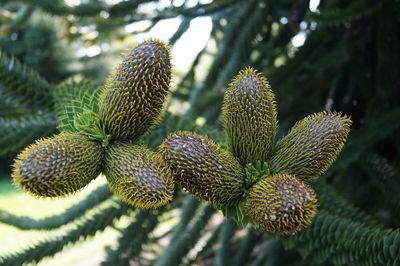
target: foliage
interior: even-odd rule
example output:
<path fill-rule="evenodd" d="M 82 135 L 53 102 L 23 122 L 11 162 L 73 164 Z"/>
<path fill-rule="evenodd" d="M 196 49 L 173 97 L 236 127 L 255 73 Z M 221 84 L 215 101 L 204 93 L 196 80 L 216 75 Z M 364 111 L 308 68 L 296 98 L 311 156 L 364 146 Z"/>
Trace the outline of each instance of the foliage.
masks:
<path fill-rule="evenodd" d="M 14 153 L 34 140 L 53 131 L 57 124 L 55 116 L 51 109 L 53 105 L 53 100 L 51 90 L 52 86 L 33 69 L 23 64 L 16 58 L 8 55 L 0 49 L 0 77 L 1 81 L 0 88 L 0 118 L 1 124 L 0 137 L 0 155 Z"/>
<path fill-rule="evenodd" d="M 178 192 L 171 208 L 148 212 L 134 210 L 112 197 L 105 188 L 101 188 L 72 208 L 57 216 L 39 220 L 0 211 L 0 220 L 4 223 L 27 230 L 51 230 L 67 224 L 73 228 L 64 235 L 34 244 L 29 248 L 0 258 L 0 264 L 12 265 L 36 261 L 60 251 L 69 243 L 74 243 L 114 225 L 120 217 L 128 218 L 129 222 L 116 246 L 108 250 L 105 264 L 114 261 L 118 264 L 140 263 L 146 265 L 205 264 L 232 265 L 393 265 L 400 263 L 399 194 L 400 143 L 399 139 L 400 101 L 400 13 L 399 2 L 395 0 L 371 1 L 321 1 L 317 12 L 309 10 L 308 1 L 221 0 L 189 6 L 185 3 L 162 6 L 153 1 L 126 0 L 111 4 L 102 0 L 91 0 L 72 7 L 61 0 L 20 1 L 4 0 L 0 5 L 0 28 L 22 31 L 29 25 L 30 17 L 37 12 L 44 12 L 64 20 L 68 41 L 100 45 L 114 39 L 124 39 L 130 34 L 123 30 L 126 25 L 145 20 L 149 21 L 148 31 L 160 20 L 176 17 L 183 18 L 180 26 L 170 42 L 176 43 L 188 28 L 190 21 L 199 16 L 211 16 L 213 24 L 209 43 L 198 54 L 192 65 L 177 83 L 172 98 L 191 103 L 192 107 L 186 116 L 166 115 L 159 126 L 141 140 L 154 149 L 173 131 L 190 130 L 223 141 L 219 120 L 224 87 L 243 66 L 250 65 L 260 70 L 269 80 L 277 95 L 279 122 L 277 137 L 281 136 L 299 119 L 322 109 L 340 111 L 350 116 L 354 123 L 347 143 L 337 161 L 321 180 L 311 184 L 315 190 L 320 206 L 312 224 L 298 234 L 284 236 L 267 234 L 252 228 L 242 229 L 228 221 L 221 221 L 221 215 L 189 196 Z M 0 57 L 0 155 L 13 154 L 34 140 L 55 130 L 57 125 L 54 92 L 57 86 L 47 81 L 15 57 L 2 51 Z M 199 80 L 197 71 L 210 53 L 212 57 L 205 79 Z M 291 39 L 299 33 L 307 36 L 304 45 L 295 46 Z M 88 32 L 70 30 L 89 26 L 89 32 L 98 32 L 95 38 L 89 38 Z M 208 125 L 200 128 L 193 123 L 199 117 L 206 119 Z M 164 226 L 165 234 L 160 234 L 160 225 Z M 1 32 L 3 37 L 10 38 L 11 34 Z M 150 12 L 142 6 L 153 5 Z M 172 218 L 180 213 L 178 222 Z M 232 249 L 236 254 L 227 256 Z M 151 252 L 153 256 L 143 256 Z"/>
<path fill-rule="evenodd" d="M 69 76 L 74 72 L 72 68 L 73 56 L 74 49 L 67 46 L 66 42 L 58 38 L 59 33 L 56 26 L 60 21 L 42 14 L 36 14 L 30 19 L 30 23 L 23 27 L 19 27 L 16 25 L 6 25 L 9 27 L 2 30 L 5 36 L 0 36 L 0 48 L 4 49 L 7 53 L 12 54 L 17 58 L 30 66 L 43 76 L 47 80 L 52 83 L 57 83 L 63 80 Z M 30 11 L 33 7 L 26 6 Z M 30 16 L 31 14 L 26 14 Z"/>

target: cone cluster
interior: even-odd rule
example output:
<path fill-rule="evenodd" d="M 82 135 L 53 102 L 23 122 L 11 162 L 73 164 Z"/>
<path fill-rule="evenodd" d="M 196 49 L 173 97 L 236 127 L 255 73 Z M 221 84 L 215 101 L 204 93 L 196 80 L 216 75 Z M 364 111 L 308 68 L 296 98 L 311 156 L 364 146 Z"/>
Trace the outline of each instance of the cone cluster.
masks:
<path fill-rule="evenodd" d="M 343 147 L 350 129 L 351 119 L 337 112 L 322 112 L 308 116 L 296 124 L 285 137 L 275 143 L 275 135 L 277 124 L 277 114 L 275 97 L 267 80 L 257 71 L 252 68 L 246 68 L 234 77 L 225 93 L 222 110 L 224 117 L 224 129 L 229 150 L 223 150 L 213 141 L 207 137 L 187 132 L 177 132 L 168 137 L 160 147 L 160 151 L 171 166 L 178 184 L 199 198 L 216 205 L 243 204 L 245 213 L 252 223 L 267 231 L 278 233 L 294 233 L 309 225 L 317 210 L 317 199 L 313 190 L 306 182 L 317 177 L 327 170 L 337 157 Z M 267 175 L 253 176 L 249 178 L 245 173 L 248 166 L 265 165 L 269 167 Z M 265 173 L 265 169 L 258 171 Z M 251 185 L 247 186 L 250 180 Z"/>
<path fill-rule="evenodd" d="M 278 233 L 294 233 L 309 225 L 317 210 L 317 199 L 313 189 L 306 183 L 324 173 L 335 160 L 343 147 L 350 129 L 351 119 L 339 113 L 325 111 L 308 116 L 294 125 L 287 135 L 276 142 L 277 112 L 275 97 L 267 80 L 262 74 L 252 68 L 246 68 L 234 77 L 226 90 L 222 109 L 224 126 L 228 149 L 224 150 L 219 144 L 206 136 L 184 131 L 172 133 L 159 147 L 159 153 L 133 143 L 159 121 L 167 98 L 171 76 L 170 49 L 163 43 L 152 38 L 140 44 L 128 53 L 107 81 L 100 98 L 100 105 L 96 112 L 76 113 L 77 132 L 63 132 L 52 137 L 40 140 L 24 149 L 16 158 L 12 175 L 14 183 L 26 191 L 37 196 L 52 197 L 68 195 L 84 187 L 102 172 L 107 178 L 110 189 L 124 201 L 136 207 L 145 208 L 157 208 L 166 204 L 172 199 L 174 180 L 185 190 L 219 208 L 239 210 L 241 218 L 244 214 L 252 223 L 267 231 Z"/>
<path fill-rule="evenodd" d="M 49 197 L 64 196 L 81 189 L 103 172 L 107 178 L 111 190 L 126 202 L 136 207 L 149 208 L 156 208 L 166 204 L 171 200 L 174 186 L 172 174 L 167 164 L 160 155 L 143 146 L 137 146 L 132 143 L 145 133 L 160 120 L 164 104 L 167 98 L 171 75 L 171 67 L 169 47 L 159 40 L 151 39 L 140 44 L 128 53 L 107 81 L 102 93 L 97 124 L 104 139 L 94 139 L 87 135 L 76 133 L 61 133 L 52 137 L 40 140 L 26 148 L 16 158 L 12 175 L 14 183 L 26 191 L 37 196 Z"/>

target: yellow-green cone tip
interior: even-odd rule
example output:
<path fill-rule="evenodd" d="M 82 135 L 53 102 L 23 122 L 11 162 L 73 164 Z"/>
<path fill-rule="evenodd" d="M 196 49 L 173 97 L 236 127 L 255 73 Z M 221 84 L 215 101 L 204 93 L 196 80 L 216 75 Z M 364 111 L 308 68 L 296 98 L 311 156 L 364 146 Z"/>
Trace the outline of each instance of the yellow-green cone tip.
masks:
<path fill-rule="evenodd" d="M 235 200 L 239 199 L 244 193 L 244 175 L 242 167 L 232 154 L 220 148 L 220 146 L 206 136 L 204 136 L 185 131 L 181 131 L 173 134 L 166 138 L 159 148 L 160 151 L 173 170 L 177 182 L 181 187 L 199 198 L 207 201 L 214 205 L 228 204 Z"/>
<path fill-rule="evenodd" d="M 39 140 L 24 149 L 17 157 L 13 166 L 12 177 L 15 185 L 36 196 L 51 197 L 64 196 L 79 190 L 85 186 L 100 174 L 103 157 L 103 150 L 100 143 L 91 140 L 85 136 L 68 133 L 62 133 L 52 137 Z"/>
<path fill-rule="evenodd" d="M 313 189 L 303 182 L 293 176 L 285 174 L 276 174 L 260 180 L 249 191 L 245 204 L 244 210 L 252 222 L 267 231 L 275 233 L 281 233 L 285 234 L 292 233 L 299 231 L 311 223 L 312 219 L 316 213 L 317 209 L 317 199 Z"/>
<path fill-rule="evenodd" d="M 275 96 L 267 80 L 261 73 L 250 67 L 243 70 L 233 78 L 225 93 L 222 110 L 224 118 L 224 128 L 228 145 L 232 153 L 239 159 L 240 163 L 244 166 L 252 162 L 254 166 L 258 162 L 265 162 L 269 156 L 273 146 L 277 124 L 277 114 Z"/>
<path fill-rule="evenodd" d="M 172 200 L 174 185 L 173 178 L 169 167 L 160 154 L 154 152 L 143 146 L 139 146 L 124 142 L 114 142 L 106 149 L 105 164 L 105 168 L 104 172 L 107 178 L 111 190 L 125 202 L 139 208 L 158 208 L 166 204 Z"/>
<path fill-rule="evenodd" d="M 100 112 L 101 123 L 106 133 L 111 135 L 113 139 L 124 140 L 134 140 L 146 133 L 150 128 L 159 122 L 165 102 L 167 98 L 171 79 L 171 69 L 170 48 L 164 43 L 155 39 L 151 39 L 143 42 L 129 52 L 123 59 L 121 63 L 107 81 L 101 97 Z"/>
<path fill-rule="evenodd" d="M 276 146 L 269 163 L 270 169 L 272 173 L 286 173 L 295 175 L 298 179 L 309 180 L 317 177 L 326 171 L 336 159 L 343 147 L 350 129 L 352 122 L 348 117 L 339 113 L 325 111 L 308 116 L 294 125 L 287 135 L 280 140 Z"/>

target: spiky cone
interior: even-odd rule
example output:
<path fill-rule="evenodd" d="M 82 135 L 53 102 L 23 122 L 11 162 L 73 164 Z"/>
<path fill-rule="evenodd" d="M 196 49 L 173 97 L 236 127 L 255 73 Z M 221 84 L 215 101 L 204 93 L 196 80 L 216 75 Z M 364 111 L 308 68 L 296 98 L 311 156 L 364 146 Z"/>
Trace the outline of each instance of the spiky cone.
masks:
<path fill-rule="evenodd" d="M 313 217 L 316 213 L 317 207 L 317 199 L 313 189 L 303 182 L 293 176 L 285 174 L 276 174 L 260 180 L 251 188 L 245 201 L 244 211 L 253 223 L 259 226 L 263 229 L 270 232 L 287 234 L 299 231 L 311 223 Z"/>
<path fill-rule="evenodd" d="M 50 197 L 64 196 L 74 192 L 82 188 L 99 175 L 101 171 L 103 156 L 103 150 L 100 143 L 92 140 L 85 136 L 71 133 L 62 133 L 52 137 L 39 140 L 24 149 L 17 157 L 13 166 L 12 177 L 15 185 L 30 193 L 37 196 Z"/>
<path fill-rule="evenodd" d="M 206 136 L 199 135 L 186 131 L 181 131 L 173 134 L 166 138 L 159 148 L 160 151 L 173 170 L 177 183 L 183 188 L 197 197 L 216 205 L 228 204 L 240 198 L 244 192 L 244 175 L 243 170 L 240 164 L 232 154 L 220 148 L 220 146 Z"/>
<path fill-rule="evenodd" d="M 154 152 L 143 146 L 139 146 L 124 142 L 114 142 L 107 148 L 105 158 L 105 167 L 104 172 L 107 178 L 111 190 L 125 202 L 136 207 L 143 208 L 157 208 L 167 204 L 172 199 L 174 183 L 171 171 L 166 163 L 160 154 Z"/>
<path fill-rule="evenodd" d="M 143 42 L 129 52 L 123 59 L 121 63 L 107 81 L 101 97 L 100 112 L 101 123 L 107 134 L 110 134 L 114 139 L 123 140 L 134 140 L 144 134 L 160 120 L 161 115 L 164 104 L 167 98 L 171 77 L 171 67 L 169 47 L 161 41 L 155 39 L 151 39 Z"/>
<path fill-rule="evenodd" d="M 317 177 L 326 171 L 336 159 L 343 147 L 350 129 L 351 121 L 347 116 L 334 112 L 327 112 L 325 111 L 308 116 L 293 126 L 287 135 L 280 140 L 276 146 L 269 162 L 269 166 L 272 173 L 286 173 L 294 175 L 298 178 L 306 181 Z"/>
<path fill-rule="evenodd" d="M 244 166 L 251 162 L 254 166 L 258 162 L 265 162 L 269 156 L 273 146 L 277 124 L 277 114 L 275 97 L 267 80 L 261 73 L 250 67 L 243 70 L 233 78 L 225 93 L 222 110 L 224 119 L 224 128 L 228 145 L 232 153 L 239 159 L 240 163 Z"/>

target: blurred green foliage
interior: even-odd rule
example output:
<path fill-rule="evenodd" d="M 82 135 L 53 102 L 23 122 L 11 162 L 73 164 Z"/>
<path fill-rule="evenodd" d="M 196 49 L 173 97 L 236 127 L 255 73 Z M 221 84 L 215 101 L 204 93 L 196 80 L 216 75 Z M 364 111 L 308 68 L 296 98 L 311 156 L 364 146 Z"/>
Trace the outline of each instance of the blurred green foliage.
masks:
<path fill-rule="evenodd" d="M 47 240 L 2 258 L 2 264 L 15 265 L 23 262 L 38 261 L 59 251 L 68 243 L 74 243 L 114 224 L 118 217 L 129 215 L 136 218 L 126 228 L 117 246 L 109 249 L 105 265 L 119 260 L 121 266 L 136 262 L 146 265 L 210 264 L 223 265 L 370 265 L 398 265 L 400 261 L 399 205 L 400 133 L 400 2 L 396 0 L 373 1 L 369 0 L 321 0 L 317 9 L 310 10 L 310 1 L 219 0 L 210 2 L 129 0 L 121 1 L 88 0 L 76 5 L 69 5 L 61 0 L 3 0 L 0 4 L 0 74 L 0 90 L 0 156 L 10 156 L 35 139 L 55 131 L 56 124 L 52 94 L 63 79 L 81 76 L 92 78 L 99 84 L 106 70 L 99 62 L 120 53 L 120 47 L 106 49 L 143 31 L 148 32 L 159 22 L 169 18 L 181 18 L 181 24 L 171 39 L 170 44 L 175 44 L 190 27 L 190 22 L 197 17 L 209 16 L 212 20 L 211 38 L 194 60 L 191 67 L 179 77 L 171 99 L 191 104 L 188 114 L 179 117 L 170 115 L 145 139 L 154 148 L 171 132 L 181 129 L 195 130 L 221 140 L 220 123 L 220 110 L 223 92 L 233 75 L 249 64 L 266 75 L 277 97 L 279 118 L 279 136 L 288 130 L 295 122 L 311 113 L 323 110 L 336 110 L 351 116 L 354 123 L 349 139 L 339 159 L 327 173 L 314 185 L 321 205 L 312 225 L 294 236 L 275 236 L 250 229 L 242 229 L 226 221 L 221 223 L 215 210 L 201 204 L 187 196 L 179 194 L 171 207 L 149 214 L 131 209 L 104 193 L 100 201 L 118 202 L 100 213 L 90 213 L 99 206 L 89 198 L 78 203 L 79 215 L 69 210 L 59 215 L 67 224 L 72 224 L 77 228 L 61 238 Z M 20 217 L 2 212 L 0 221 L 18 227 L 31 217 Z M 102 50 L 96 56 L 78 55 L 73 49 L 97 44 Z M 124 27 L 147 20 L 147 26 L 137 32 L 127 32 Z M 170 214 L 180 212 L 180 219 L 174 230 Z M 199 127 L 192 123 L 199 117 L 205 119 L 207 126 Z M 161 235 L 156 224 L 166 226 L 167 230 Z M 50 218 L 47 229 L 57 227 Z M 293 40 L 305 38 L 304 44 L 300 45 Z M 227 256 L 232 250 L 236 251 L 234 256 Z M 208 74 L 200 78 L 202 71 Z"/>
<path fill-rule="evenodd" d="M 57 31 L 55 27 L 59 22 L 56 20 L 49 17 L 47 19 L 42 18 L 34 20 L 25 27 L 22 28 L 11 33 L 9 37 L 2 36 L 0 39 L 0 48 L 9 54 L 11 54 L 34 69 L 47 80 L 52 83 L 59 83 L 74 73 L 69 68 L 69 66 L 72 62 L 72 51 L 68 49 L 66 43 L 61 40 L 57 37 Z"/>

